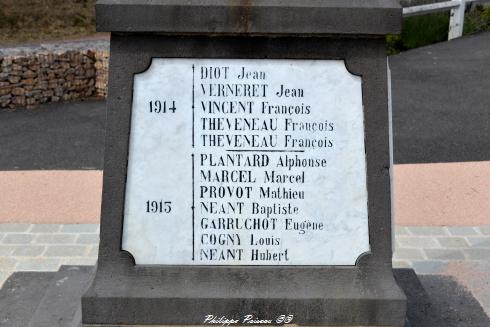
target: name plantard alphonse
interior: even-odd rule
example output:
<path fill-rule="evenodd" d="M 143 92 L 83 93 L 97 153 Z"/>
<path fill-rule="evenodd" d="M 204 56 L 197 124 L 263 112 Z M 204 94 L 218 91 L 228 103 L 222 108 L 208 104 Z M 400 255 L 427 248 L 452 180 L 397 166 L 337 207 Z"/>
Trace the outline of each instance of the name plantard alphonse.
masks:
<path fill-rule="evenodd" d="M 231 325 L 281 325 L 288 324 L 292 323 L 294 319 L 294 315 L 289 314 L 285 315 L 284 314 L 280 314 L 272 318 L 268 318 L 258 317 L 254 315 L 250 314 L 245 314 L 237 318 L 235 317 L 230 317 L 223 315 L 214 315 L 210 314 L 205 316 L 203 320 L 203 324 L 208 325 L 230 326 Z"/>

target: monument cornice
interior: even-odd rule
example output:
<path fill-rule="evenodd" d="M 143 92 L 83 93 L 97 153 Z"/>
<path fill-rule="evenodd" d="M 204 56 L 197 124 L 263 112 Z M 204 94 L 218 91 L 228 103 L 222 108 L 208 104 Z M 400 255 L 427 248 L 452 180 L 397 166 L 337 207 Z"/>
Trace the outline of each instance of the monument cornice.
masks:
<path fill-rule="evenodd" d="M 399 34 L 401 30 L 402 8 L 396 0 L 277 0 L 114 0 L 98 0 L 97 5 L 97 30 L 106 32 L 184 34 L 229 35 L 293 35 L 310 36 L 331 35 L 382 36 L 388 34 Z"/>

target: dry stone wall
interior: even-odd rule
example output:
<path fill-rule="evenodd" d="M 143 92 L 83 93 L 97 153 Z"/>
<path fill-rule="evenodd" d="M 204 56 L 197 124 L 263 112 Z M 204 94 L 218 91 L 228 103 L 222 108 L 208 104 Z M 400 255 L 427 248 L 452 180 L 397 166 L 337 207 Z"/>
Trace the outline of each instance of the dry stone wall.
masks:
<path fill-rule="evenodd" d="M 11 108 L 22 107 L 33 108 L 40 103 L 86 99 L 94 97 L 104 97 L 107 92 L 108 62 L 109 56 L 109 45 L 107 41 L 93 41 L 91 42 L 80 42 L 57 44 L 45 44 L 38 46 L 0 49 L 0 108 Z"/>

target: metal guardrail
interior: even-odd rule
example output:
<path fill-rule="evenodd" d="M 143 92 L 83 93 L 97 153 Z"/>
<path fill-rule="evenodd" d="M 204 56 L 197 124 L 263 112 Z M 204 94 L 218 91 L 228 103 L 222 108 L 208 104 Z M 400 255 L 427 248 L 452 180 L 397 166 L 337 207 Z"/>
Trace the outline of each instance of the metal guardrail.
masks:
<path fill-rule="evenodd" d="M 450 10 L 450 17 L 448 39 L 449 40 L 456 38 L 461 37 L 463 33 L 464 21 L 464 17 L 466 5 L 477 2 L 490 2 L 490 0 L 450 0 L 452 1 L 447 1 L 435 3 L 416 6 L 407 7 L 403 9 L 403 16 L 406 17 L 426 14 L 436 12 L 446 11 Z"/>

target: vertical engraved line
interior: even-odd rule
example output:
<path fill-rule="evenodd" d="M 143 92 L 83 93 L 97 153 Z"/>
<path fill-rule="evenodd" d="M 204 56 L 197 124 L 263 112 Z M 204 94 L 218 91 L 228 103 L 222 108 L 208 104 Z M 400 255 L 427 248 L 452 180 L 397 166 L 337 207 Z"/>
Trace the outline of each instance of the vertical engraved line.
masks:
<path fill-rule="evenodd" d="M 192 154 L 192 260 L 195 261 L 195 185 L 194 187 L 195 181 L 195 177 L 194 154 Z M 192 68 L 192 146 L 194 149 L 195 143 L 194 145 L 195 139 L 195 66 L 193 63 Z"/>
<path fill-rule="evenodd" d="M 193 63 L 192 68 L 192 111 L 192 147 L 194 147 L 195 133 L 195 127 L 194 129 L 195 121 L 195 67 Z"/>
<path fill-rule="evenodd" d="M 192 259 L 194 262 L 195 258 L 195 193 L 194 180 L 195 176 L 194 171 L 195 171 L 194 162 L 194 154 L 192 154 L 192 208 L 192 255 Z"/>

